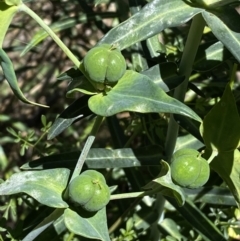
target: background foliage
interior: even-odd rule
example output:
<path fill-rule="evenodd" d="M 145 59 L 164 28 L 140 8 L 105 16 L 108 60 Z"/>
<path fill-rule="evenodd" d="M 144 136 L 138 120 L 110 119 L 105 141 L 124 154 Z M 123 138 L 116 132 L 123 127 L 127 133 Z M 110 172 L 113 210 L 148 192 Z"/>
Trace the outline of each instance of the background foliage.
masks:
<path fill-rule="evenodd" d="M 240 81 L 239 62 L 240 58 L 239 1 L 233 2 L 229 1 L 221 8 L 221 1 L 212 1 L 213 7 L 207 2 L 174 0 L 134 1 L 48 1 L 42 0 L 25 2 L 27 6 L 38 14 L 54 31 L 80 61 L 95 44 L 118 42 L 127 63 L 130 82 L 122 81 L 108 97 L 106 101 L 99 95 L 92 96 L 84 95 L 80 90 L 83 86 L 79 84 L 83 78 L 79 70 L 73 69 L 73 64 L 51 38 L 28 15 L 21 12 L 15 15 L 3 43 L 3 49 L 13 62 L 19 86 L 27 99 L 51 107 L 43 108 L 23 103 L 16 98 L 1 72 L 0 77 L 0 158 L 1 182 L 5 184 L 0 188 L 1 232 L 0 239 L 5 240 L 57 240 L 89 240 L 93 239 L 106 240 L 240 240 L 239 231 L 239 110 L 240 96 L 239 85 Z M 84 169 L 97 169 L 105 175 L 108 185 L 114 190 L 113 194 L 132 193 L 161 187 L 161 192 L 164 196 L 157 194 L 135 198 L 120 198 L 112 201 L 96 216 L 88 217 L 83 213 L 77 215 L 62 198 L 62 193 L 95 122 L 93 113 L 107 116 L 99 129 L 93 146 L 88 155 Z M 180 115 L 174 115 L 180 126 L 173 149 L 190 148 L 201 151 L 205 150 L 204 157 L 209 158 L 213 152 L 211 167 L 211 175 L 207 185 L 198 189 L 180 189 L 164 179 L 157 178 L 160 171 L 164 177 L 170 176 L 170 169 L 167 163 L 160 168 L 160 159 L 168 160 L 172 153 L 168 147 L 171 140 L 171 118 L 169 112 L 180 114 L 181 111 L 197 120 L 205 118 L 200 128 L 200 123 Z M 199 27 L 201 41 L 193 64 L 190 68 L 189 82 L 182 98 L 176 95 L 175 88 L 181 84 L 186 76 L 181 65 L 186 41 L 190 35 L 190 27 L 193 23 L 192 18 L 199 13 L 207 24 L 203 30 Z M 150 105 L 138 112 L 139 106 L 145 103 L 144 95 L 155 100 L 155 96 L 161 96 L 164 102 Z M 37 237 L 32 239 L 27 236 L 34 233 L 34 228 L 47 217 L 51 220 L 46 230 L 37 229 Z M 137 81 L 149 83 L 148 78 L 158 85 L 159 89 L 151 88 L 144 84 L 138 85 Z M 37 177 L 50 185 L 27 185 Z M 38 198 L 37 191 L 50 195 L 55 192 L 53 199 Z M 139 85 L 142 91 L 137 100 L 133 98 Z M 126 99 L 133 103 L 130 108 L 128 103 L 122 103 L 122 99 Z M 108 107 L 113 103 L 117 103 L 110 113 Z M 169 110 L 165 103 L 170 103 L 175 107 Z M 182 105 L 175 99 L 184 100 L 186 105 Z M 54 177 L 61 176 L 61 185 Z M 190 44 L 190 51 L 196 47 Z M 131 16 L 132 21 L 125 21 Z"/>

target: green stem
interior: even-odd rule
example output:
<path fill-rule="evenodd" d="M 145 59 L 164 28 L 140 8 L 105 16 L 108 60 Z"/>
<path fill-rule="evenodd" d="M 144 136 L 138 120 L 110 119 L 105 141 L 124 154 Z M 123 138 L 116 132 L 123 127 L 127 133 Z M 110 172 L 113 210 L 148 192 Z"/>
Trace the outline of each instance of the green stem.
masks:
<path fill-rule="evenodd" d="M 69 49 L 60 39 L 51 29 L 36 13 L 29 8 L 23 3 L 19 6 L 19 11 L 22 11 L 26 13 L 34 19 L 49 35 L 63 51 L 74 64 L 79 68 L 80 64 L 80 62 Z"/>
<path fill-rule="evenodd" d="M 101 125 L 104 118 L 103 116 L 97 116 L 95 122 L 91 131 L 91 134 L 89 135 L 96 136 L 97 133 Z"/>
<path fill-rule="evenodd" d="M 159 192 L 159 189 L 154 189 L 154 190 L 139 192 L 125 193 L 121 194 L 117 194 L 111 195 L 110 200 L 124 199 L 131 198 L 135 198 L 147 196 L 155 194 L 155 193 Z"/>
<path fill-rule="evenodd" d="M 232 67 L 232 69 L 230 79 L 230 86 L 232 90 L 233 88 L 236 77 L 237 67 L 238 69 L 238 64 L 234 63 Z"/>
<path fill-rule="evenodd" d="M 124 148 L 128 148 L 131 144 L 134 139 L 139 133 L 141 129 L 139 128 L 137 128 L 130 137 L 127 141 L 123 147 Z"/>
<path fill-rule="evenodd" d="M 174 94 L 174 98 L 183 102 L 184 100 L 185 94 L 187 89 L 189 78 L 191 74 L 194 61 L 201 39 L 205 24 L 205 22 L 201 14 L 197 14 L 193 19 L 191 26 L 185 46 L 182 57 L 179 67 L 179 74 L 183 76 L 185 76 L 185 78 L 184 82 L 175 89 Z M 177 123 L 174 119 L 173 115 L 171 115 L 169 123 L 168 128 L 165 146 L 166 155 L 169 162 L 170 162 L 171 157 L 175 147 L 178 134 L 178 131 L 179 127 Z"/>
<path fill-rule="evenodd" d="M 44 156 L 44 155 L 41 150 L 40 150 L 35 146 L 36 145 L 29 142 L 29 141 L 24 139 L 20 136 L 17 137 L 23 142 L 24 145 L 26 143 L 28 146 L 34 149 L 42 156 Z"/>
<path fill-rule="evenodd" d="M 143 116 L 142 120 L 143 126 L 147 136 L 150 141 L 152 145 L 155 145 L 155 142 L 152 138 L 148 131 L 148 130 L 145 119 Z"/>
<path fill-rule="evenodd" d="M 36 147 L 41 140 L 47 135 L 50 128 L 50 126 L 39 138 L 35 143 L 33 146 L 34 147 Z"/>
<path fill-rule="evenodd" d="M 186 77 L 183 83 L 175 89 L 174 94 L 174 98 L 183 102 L 187 88 L 190 75 L 191 76 L 192 68 L 197 51 L 202 35 L 204 29 L 205 23 L 201 14 L 197 14 L 193 19 L 188 36 L 183 53 L 181 61 L 179 67 L 179 74 Z M 177 123 L 174 119 L 173 115 L 171 115 L 168 127 L 165 145 L 165 150 L 168 163 L 171 161 L 171 157 L 175 148 L 179 127 Z M 160 218 L 162 214 L 164 206 L 165 200 L 161 194 L 162 193 L 158 193 L 156 201 L 154 207 Z M 158 219 L 151 227 L 151 232 L 150 236 L 153 241 L 159 240 L 158 223 Z"/>
<path fill-rule="evenodd" d="M 67 239 L 67 241 L 72 241 L 75 235 L 73 232 L 71 232 Z"/>
<path fill-rule="evenodd" d="M 210 157 L 209 157 L 207 161 L 209 165 L 213 160 L 218 154 L 218 153 L 215 149 L 214 151 L 214 147 L 211 149 L 213 150 Z"/>

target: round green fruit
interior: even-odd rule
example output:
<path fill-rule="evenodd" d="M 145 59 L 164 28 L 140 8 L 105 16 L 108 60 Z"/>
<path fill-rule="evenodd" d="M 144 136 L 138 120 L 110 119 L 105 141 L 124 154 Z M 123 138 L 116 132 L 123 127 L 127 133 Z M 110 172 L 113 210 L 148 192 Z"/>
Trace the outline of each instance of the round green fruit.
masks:
<path fill-rule="evenodd" d="M 106 183 L 104 176 L 100 173 L 96 171 L 92 170 L 87 170 L 73 180 L 69 185 L 69 200 L 77 206 L 81 206 L 84 209 L 88 211 L 94 212 L 98 211 L 104 207 L 105 206 L 106 206 L 109 201 L 110 197 L 110 190 Z"/>
<path fill-rule="evenodd" d="M 180 186 L 188 188 L 197 188 L 202 186 L 208 181 L 210 173 L 210 170 L 208 162 L 203 158 L 200 155 L 198 151 L 191 149 L 181 149 L 174 153 L 173 157 L 172 158 L 171 169 L 171 173 L 173 181 Z"/>
<path fill-rule="evenodd" d="M 94 212 L 100 210 L 104 207 L 106 206 L 109 201 L 110 197 L 110 191 L 109 187 L 105 184 L 99 184 L 96 188 L 95 192 L 91 199 L 84 205 L 84 209 L 88 211 Z"/>
<path fill-rule="evenodd" d="M 84 205 L 91 199 L 95 192 L 95 186 L 92 182 L 92 178 L 90 176 L 84 175 L 80 175 L 72 180 L 72 181 L 69 185 L 69 197 L 72 202 L 78 205 Z"/>
<path fill-rule="evenodd" d="M 114 85 L 124 74 L 126 70 L 126 63 L 124 58 L 120 51 L 116 48 L 108 44 L 103 44 L 103 45 L 92 48 L 86 55 L 83 60 L 83 65 L 85 71 L 92 83 L 100 87 L 104 85 Z"/>
<path fill-rule="evenodd" d="M 107 183 L 106 182 L 106 181 L 104 177 L 100 172 L 93 170 L 88 170 L 84 171 L 82 174 L 81 172 L 81 176 L 86 175 L 86 176 L 90 176 L 92 179 L 92 181 L 96 183 L 97 182 Z"/>

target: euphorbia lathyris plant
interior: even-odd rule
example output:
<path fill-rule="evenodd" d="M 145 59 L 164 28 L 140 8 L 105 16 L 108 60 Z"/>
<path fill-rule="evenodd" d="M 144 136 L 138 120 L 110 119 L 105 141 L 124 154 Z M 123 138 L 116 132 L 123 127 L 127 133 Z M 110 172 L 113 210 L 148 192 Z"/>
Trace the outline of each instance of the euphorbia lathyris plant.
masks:
<path fill-rule="evenodd" d="M 91 133 L 80 155 L 79 150 L 71 160 L 70 154 L 43 157 L 34 162 L 27 163 L 22 167 L 23 171 L 13 175 L 0 185 L 0 195 L 9 195 L 25 192 L 42 204 L 56 209 L 45 219 L 40 220 L 38 225 L 31 227 L 28 233 L 21 236 L 25 241 L 33 240 L 47 232 L 46 228 L 52 225 L 60 225 L 61 229 L 86 238 L 106 241 L 111 239 L 107 229 L 106 206 L 113 199 L 138 198 L 136 203 L 128 208 L 130 213 L 145 195 L 156 198 L 151 212 L 156 215 L 152 223 L 139 228 L 154 233 L 153 227 L 162 215 L 162 209 L 165 197 L 181 212 L 180 207 L 195 210 L 194 215 L 186 216 L 197 231 L 210 240 L 225 240 L 224 234 L 187 199 L 188 188 L 199 188 L 209 183 L 210 168 L 221 176 L 232 192 L 239 207 L 240 193 L 238 182 L 239 172 L 239 153 L 240 125 L 238 112 L 232 92 L 233 87 L 232 80 L 226 86 L 220 101 L 207 113 L 201 117 L 191 108 L 184 101 L 188 87 L 197 94 L 202 94 L 200 89 L 190 83 L 192 71 L 213 69 L 219 64 L 216 60 L 225 61 L 224 57 L 220 60 L 224 48 L 227 48 L 227 53 L 235 62 L 240 61 L 240 33 L 233 23 L 240 20 L 240 17 L 232 6 L 232 2 L 214 1 L 153 0 L 146 3 L 135 1 L 143 6 L 138 12 L 129 0 L 132 16 L 111 29 L 93 48 L 88 51 L 81 62 L 45 23 L 42 19 L 20 0 L 0 1 L 0 59 L 4 75 L 16 96 L 25 103 L 34 104 L 25 98 L 17 84 L 17 79 L 10 59 L 2 48 L 3 39 L 14 15 L 18 12 L 24 12 L 31 16 L 67 55 L 75 67 L 58 77 L 72 80 L 67 91 L 67 96 L 71 96 L 77 91 L 85 95 L 68 107 L 57 119 L 49 131 L 48 139 L 54 138 L 75 121 L 90 115 L 97 116 Z M 130 149 L 133 138 L 127 142 L 116 134 L 119 126 L 109 121 L 112 136 L 118 149 L 109 150 L 100 148 L 90 149 L 103 119 L 113 120 L 113 116 L 123 112 L 139 117 L 148 139 L 147 144 L 142 143 L 140 150 Z M 157 35 L 166 30 L 188 23 L 192 19 L 190 28 L 180 61 L 172 62 L 166 46 L 158 41 Z M 95 170 L 88 170 L 81 173 L 82 167 L 90 169 L 105 169 L 120 168 L 132 168 L 132 173 L 126 169 L 125 174 L 133 188 L 133 192 L 113 194 L 117 186 L 107 186 L 104 176 Z M 145 114 L 149 116 L 154 113 L 165 120 L 165 136 L 161 136 L 162 144 L 158 143 L 150 133 L 151 127 L 147 127 Z M 147 166 L 150 173 L 159 172 L 143 181 L 142 190 L 136 178 L 137 167 Z M 216 36 L 215 42 L 207 47 L 201 41 L 205 25 Z M 131 60 L 123 53 L 142 43 L 143 56 Z M 179 125 L 192 137 L 186 142 L 180 142 Z M 109 228 L 109 233 L 118 225 L 118 223 Z M 206 55 L 199 51 L 203 45 Z M 232 67 L 231 74 L 235 74 L 236 68 Z M 139 134 L 139 127 L 132 138 Z M 30 43 L 27 49 L 34 47 Z M 136 234 L 131 234 L 132 241 Z M 202 218 L 194 218 L 195 214 Z M 153 240 L 160 240 L 156 236 Z M 162 53 L 165 57 L 161 58 Z"/>

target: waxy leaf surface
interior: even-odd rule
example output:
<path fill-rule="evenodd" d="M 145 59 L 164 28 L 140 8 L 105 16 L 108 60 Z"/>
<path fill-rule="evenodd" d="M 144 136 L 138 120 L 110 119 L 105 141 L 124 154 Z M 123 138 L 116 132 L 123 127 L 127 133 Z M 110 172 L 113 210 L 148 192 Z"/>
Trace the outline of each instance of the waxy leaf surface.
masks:
<path fill-rule="evenodd" d="M 33 102 L 28 100 L 23 94 L 18 85 L 17 78 L 14 69 L 13 65 L 10 59 L 4 50 L 0 48 L 0 64 L 2 68 L 3 72 L 3 73 L 15 96 L 23 102 L 28 104 L 37 105 L 43 107 L 47 107 L 47 106 L 39 104 Z"/>
<path fill-rule="evenodd" d="M 231 90 L 230 86 L 228 84 L 220 101 L 216 104 L 205 117 L 202 124 L 200 128 L 206 147 L 211 150 L 215 150 L 223 152 L 228 151 L 232 151 L 237 148 L 240 138 L 240 120 L 234 97 Z"/>
<path fill-rule="evenodd" d="M 5 37 L 5 35 L 14 16 L 18 9 L 16 6 L 10 6 L 5 3 L 0 1 L 0 48 L 2 48 L 2 44 Z"/>
<path fill-rule="evenodd" d="M 7 180 L 0 185 L 0 195 L 8 195 L 20 193 L 25 193 L 31 196 L 39 202 L 43 204 L 51 207 L 60 208 L 64 208 L 68 207 L 68 204 L 62 200 L 62 195 L 65 188 L 66 188 L 70 172 L 68 169 L 62 168 L 58 168 L 60 169 L 55 169 L 39 171 L 30 171 L 22 172 L 14 174 Z"/>
<path fill-rule="evenodd" d="M 175 0 L 153 0 L 144 6 L 142 9 L 127 20 L 123 22 L 108 32 L 102 39 L 98 44 L 106 43 L 113 44 L 117 44 L 120 49 L 125 49 L 133 44 L 149 38 L 159 33 L 164 29 L 178 26 L 184 24 L 196 15 L 204 10 L 200 8 L 196 8 L 192 7 L 183 1 Z"/>
<path fill-rule="evenodd" d="M 164 161 L 161 161 L 161 165 L 162 165 L 160 173 L 157 178 L 156 178 L 152 181 L 143 187 L 143 189 L 147 190 L 149 189 L 156 190 L 158 189 L 161 194 L 171 197 L 174 197 L 180 206 L 184 205 L 185 201 L 185 195 L 183 189 L 177 185 L 175 185 L 172 181 L 170 167 L 168 163 Z"/>
<path fill-rule="evenodd" d="M 100 240 L 105 241 L 110 241 L 110 238 L 108 232 L 106 214 L 106 209 L 104 208 L 99 211 L 97 213 L 93 213 L 93 214 L 89 213 L 86 215 L 81 215 L 81 211 L 79 214 L 76 212 L 70 209 L 66 209 L 64 213 L 64 218 L 65 224 L 69 231 L 73 233 L 87 238 Z"/>
<path fill-rule="evenodd" d="M 146 76 L 130 70 L 128 70 L 123 77 L 122 77 L 114 88 L 105 94 L 102 93 L 91 97 L 88 102 L 90 110 L 98 115 L 103 116 L 111 116 L 120 112 L 126 111 L 130 111 L 144 113 L 149 113 L 154 112 L 158 113 L 161 112 L 179 114 L 187 116 L 201 122 L 201 118 L 192 110 L 187 106 L 181 102 L 167 95 L 165 92 Z"/>
<path fill-rule="evenodd" d="M 207 12 L 203 12 L 203 16 L 206 22 L 211 29 L 213 33 L 226 47 L 239 62 L 240 62 L 240 25 L 235 23 L 240 23 L 240 16 L 236 10 L 230 7 L 225 6 L 220 12 L 211 13 Z"/>

